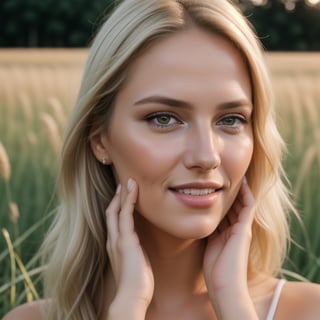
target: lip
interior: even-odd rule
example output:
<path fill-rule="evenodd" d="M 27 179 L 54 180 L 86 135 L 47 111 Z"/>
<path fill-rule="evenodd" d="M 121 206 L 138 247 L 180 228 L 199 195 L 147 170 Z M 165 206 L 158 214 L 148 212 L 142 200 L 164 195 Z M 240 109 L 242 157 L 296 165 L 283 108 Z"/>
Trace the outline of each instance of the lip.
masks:
<path fill-rule="evenodd" d="M 169 188 L 170 192 L 181 202 L 185 205 L 189 207 L 196 208 L 207 208 L 212 206 L 216 201 L 219 195 L 222 188 L 222 184 L 215 182 L 194 182 L 190 183 L 187 183 L 174 186 Z M 185 193 L 181 191 L 184 189 Z"/>
<path fill-rule="evenodd" d="M 174 190 L 181 189 L 185 189 L 189 188 L 202 189 L 208 188 L 209 189 L 211 188 L 217 190 L 222 188 L 222 184 L 217 182 L 204 182 L 198 181 L 200 182 L 195 182 L 185 183 L 177 185 L 170 187 L 170 189 L 176 189 Z"/>

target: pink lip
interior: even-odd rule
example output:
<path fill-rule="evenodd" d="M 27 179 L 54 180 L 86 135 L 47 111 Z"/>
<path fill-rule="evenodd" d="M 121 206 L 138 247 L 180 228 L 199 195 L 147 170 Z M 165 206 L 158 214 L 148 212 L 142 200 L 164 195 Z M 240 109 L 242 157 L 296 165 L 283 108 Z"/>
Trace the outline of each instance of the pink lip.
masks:
<path fill-rule="evenodd" d="M 217 182 L 189 182 L 191 183 L 186 183 L 178 185 L 176 185 L 170 188 L 171 189 L 178 189 L 195 188 L 202 189 L 206 188 L 210 188 L 215 189 L 217 190 L 222 188 L 222 184 Z"/>
<path fill-rule="evenodd" d="M 212 206 L 216 201 L 220 193 L 222 186 L 221 184 L 213 182 L 208 183 L 208 182 L 205 183 L 201 182 L 194 183 L 188 183 L 175 186 L 169 189 L 175 197 L 185 205 L 194 208 L 207 208 Z M 181 193 L 177 191 L 179 189 L 215 189 L 215 192 L 203 195 L 197 195 Z"/>

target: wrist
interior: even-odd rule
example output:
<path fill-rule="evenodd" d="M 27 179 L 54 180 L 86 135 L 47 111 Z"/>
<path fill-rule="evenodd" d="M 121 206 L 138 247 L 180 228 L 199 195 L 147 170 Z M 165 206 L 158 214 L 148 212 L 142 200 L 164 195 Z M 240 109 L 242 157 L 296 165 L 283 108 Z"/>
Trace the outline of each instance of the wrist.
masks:
<path fill-rule="evenodd" d="M 221 292 L 217 292 L 213 295 L 209 295 L 218 319 L 229 320 L 241 319 L 252 320 L 258 320 L 258 318 L 254 305 L 250 296 L 247 290 L 235 290 L 231 291 L 227 290 L 222 290 Z"/>

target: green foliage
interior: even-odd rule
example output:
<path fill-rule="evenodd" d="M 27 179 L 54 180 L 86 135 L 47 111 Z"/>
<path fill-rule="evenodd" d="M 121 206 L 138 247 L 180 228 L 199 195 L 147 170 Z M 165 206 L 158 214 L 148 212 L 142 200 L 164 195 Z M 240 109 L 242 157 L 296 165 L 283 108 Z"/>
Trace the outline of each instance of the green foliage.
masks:
<path fill-rule="evenodd" d="M 2 0 L 0 3 L 0 21 L 2 21 L 2 26 L 0 30 L 0 47 L 82 47 L 87 45 L 92 35 L 98 26 L 99 20 L 113 7 L 113 0 L 40 0 Z"/>
<path fill-rule="evenodd" d="M 263 1 L 264 5 L 254 6 L 250 1 L 244 0 L 240 0 L 243 10 L 255 28 L 265 48 L 271 51 L 291 51 L 320 50 L 320 18 L 320 7 L 312 7 L 307 4 L 307 0 L 273 0 Z"/>
<path fill-rule="evenodd" d="M 101 19 L 114 7 L 115 0 L 1 0 L 0 5 L 0 20 L 2 24 L 0 31 L 0 47 L 86 47 L 98 27 Z M 311 7 L 307 4 L 308 0 L 261 0 L 262 5 L 253 5 L 260 0 L 234 0 L 248 17 L 256 29 L 265 47 L 269 50 L 285 51 L 292 50 L 320 50 L 320 5 Z"/>
<path fill-rule="evenodd" d="M 30 301 L 41 294 L 41 283 L 37 277 L 42 269 L 35 255 L 46 231 L 50 220 L 50 211 L 56 204 L 54 193 L 54 184 L 57 156 L 48 145 L 48 139 L 38 119 L 26 119 L 17 106 L 11 106 L 10 121 L 6 121 L 7 106 L 0 105 L 1 114 L 0 125 L 0 137 L 7 150 L 12 173 L 9 182 L 0 178 L 0 226 L 2 230 L 0 237 L 0 317 L 3 310 L 7 310 L 26 301 Z M 28 140 L 28 132 L 32 129 L 39 133 L 35 144 Z"/>

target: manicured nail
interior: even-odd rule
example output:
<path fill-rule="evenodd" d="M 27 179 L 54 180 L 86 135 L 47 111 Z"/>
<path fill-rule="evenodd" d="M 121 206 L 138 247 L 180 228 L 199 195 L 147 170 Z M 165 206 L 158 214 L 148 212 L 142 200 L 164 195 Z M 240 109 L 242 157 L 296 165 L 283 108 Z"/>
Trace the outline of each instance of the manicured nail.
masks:
<path fill-rule="evenodd" d="M 121 184 L 118 184 L 116 191 L 116 194 L 119 194 L 121 190 Z"/>
<path fill-rule="evenodd" d="M 130 178 L 128 179 L 127 188 L 128 192 L 132 191 L 133 190 L 134 184 L 133 180 Z"/>

